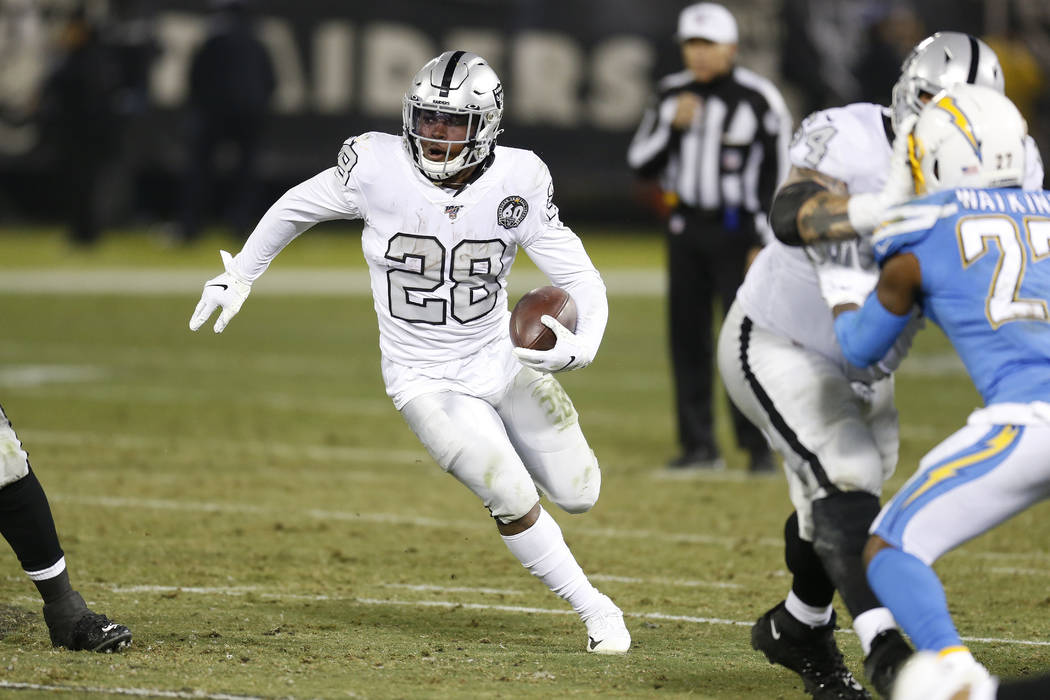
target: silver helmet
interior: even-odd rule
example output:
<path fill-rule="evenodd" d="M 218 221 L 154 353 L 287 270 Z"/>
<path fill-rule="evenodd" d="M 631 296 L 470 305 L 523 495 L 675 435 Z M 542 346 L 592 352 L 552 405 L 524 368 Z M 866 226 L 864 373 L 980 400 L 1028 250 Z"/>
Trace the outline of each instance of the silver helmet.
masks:
<path fill-rule="evenodd" d="M 923 93 L 930 97 L 944 89 L 959 83 L 975 84 L 995 89 L 1000 93 L 1004 93 L 1004 81 L 1001 68 L 996 54 L 985 42 L 968 34 L 956 32 L 938 32 L 920 42 L 903 62 L 900 76 L 892 91 L 892 120 L 895 131 L 908 115 L 919 114 L 924 104 Z"/>
<path fill-rule="evenodd" d="M 403 142 L 411 157 L 426 176 L 437 181 L 445 180 L 460 171 L 484 160 L 494 148 L 503 111 L 503 90 L 499 78 L 483 58 L 468 51 L 447 51 L 430 61 L 417 73 L 403 99 Z M 465 126 L 465 137 L 457 140 L 436 138 L 432 135 L 422 136 L 419 125 L 439 123 L 451 126 Z M 462 150 L 453 157 L 453 145 L 464 144 Z"/>

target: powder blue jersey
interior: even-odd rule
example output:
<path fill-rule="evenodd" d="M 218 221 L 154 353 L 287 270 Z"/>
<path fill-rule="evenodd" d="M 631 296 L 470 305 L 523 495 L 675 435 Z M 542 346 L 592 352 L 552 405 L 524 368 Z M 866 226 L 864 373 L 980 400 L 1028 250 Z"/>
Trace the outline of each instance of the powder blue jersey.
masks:
<path fill-rule="evenodd" d="M 919 260 L 922 278 L 920 303 L 925 314 L 944 331 L 961 358 L 985 403 L 1050 401 L 1050 192 L 1009 189 L 957 189 L 940 192 L 891 210 L 888 220 L 873 236 L 875 256 L 880 265 L 893 255 L 911 253 Z"/>

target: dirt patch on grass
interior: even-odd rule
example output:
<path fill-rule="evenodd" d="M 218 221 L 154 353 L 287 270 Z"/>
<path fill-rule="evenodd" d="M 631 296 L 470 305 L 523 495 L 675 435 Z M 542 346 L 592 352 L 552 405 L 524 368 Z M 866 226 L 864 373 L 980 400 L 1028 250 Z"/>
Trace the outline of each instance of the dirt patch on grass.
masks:
<path fill-rule="evenodd" d="M 39 617 L 37 613 L 32 612 L 19 608 L 0 604 L 0 638 L 7 637 L 13 633 L 25 631 L 37 623 Z"/>

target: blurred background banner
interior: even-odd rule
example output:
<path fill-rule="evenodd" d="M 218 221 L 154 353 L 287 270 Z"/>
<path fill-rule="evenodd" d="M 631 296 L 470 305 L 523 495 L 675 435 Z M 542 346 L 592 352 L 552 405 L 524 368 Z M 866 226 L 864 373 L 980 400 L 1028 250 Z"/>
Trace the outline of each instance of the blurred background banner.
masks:
<path fill-rule="evenodd" d="M 448 48 L 470 49 L 486 57 L 504 80 L 508 105 L 500 144 L 535 149 L 549 164 L 567 221 L 587 220 L 606 225 L 652 223 L 653 214 L 624 162 L 627 144 L 658 78 L 681 67 L 673 35 L 678 12 L 686 3 L 667 0 L 398 0 L 394 2 L 241 0 L 0 0 L 0 224 L 55 219 L 55 192 L 65 172 L 87 159 L 102 159 L 90 179 L 105 182 L 102 219 L 114 226 L 177 219 L 187 167 L 189 75 L 194 54 L 213 30 L 216 8 L 244 5 L 273 65 L 274 87 L 254 164 L 264 205 L 293 184 L 331 165 L 343 139 L 368 130 L 400 131 L 401 97 L 410 78 L 427 59 Z M 902 58 L 918 39 L 941 28 L 995 36 L 1010 87 L 1025 91 L 1018 101 L 1039 138 L 1044 119 L 1032 117 L 1044 103 L 1050 4 L 990 0 L 899 2 L 867 0 L 739 0 L 727 3 L 741 26 L 741 63 L 775 80 L 787 98 L 796 123 L 810 110 L 865 98 L 886 104 Z M 76 97 L 86 117 L 71 118 L 69 108 L 55 109 L 53 73 L 78 40 L 77 20 L 96 31 L 110 61 L 78 62 L 86 84 Z M 218 149 L 215 202 L 230 188 L 231 153 Z M 77 142 L 96 144 L 94 152 L 70 145 L 72 128 Z M 98 120 L 96 131 L 83 127 L 84 119 Z"/>

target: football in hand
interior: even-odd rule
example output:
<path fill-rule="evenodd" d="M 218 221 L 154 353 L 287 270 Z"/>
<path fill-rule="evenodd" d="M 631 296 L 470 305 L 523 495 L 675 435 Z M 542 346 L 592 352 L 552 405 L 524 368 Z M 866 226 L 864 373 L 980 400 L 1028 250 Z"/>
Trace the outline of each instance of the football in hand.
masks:
<path fill-rule="evenodd" d="M 522 296 L 513 309 L 510 319 L 510 335 L 513 344 L 517 347 L 539 350 L 548 350 L 554 347 L 556 340 L 554 332 L 541 322 L 541 316 L 548 315 L 554 318 L 571 331 L 575 332 L 577 319 L 577 308 L 571 296 L 563 289 L 553 286 L 545 286 L 533 290 Z"/>

